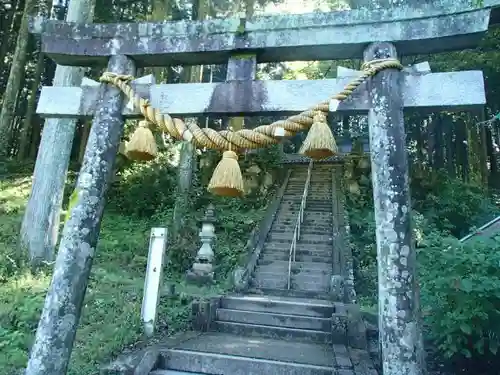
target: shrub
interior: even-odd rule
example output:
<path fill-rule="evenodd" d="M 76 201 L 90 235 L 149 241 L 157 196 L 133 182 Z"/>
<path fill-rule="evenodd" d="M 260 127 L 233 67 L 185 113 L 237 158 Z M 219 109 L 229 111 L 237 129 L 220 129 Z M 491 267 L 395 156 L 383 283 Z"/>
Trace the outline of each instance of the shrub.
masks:
<path fill-rule="evenodd" d="M 500 342 L 500 239 L 488 243 L 476 242 L 470 245 L 463 245 L 453 238 L 447 237 L 443 238 L 437 232 L 426 238 L 426 246 L 418 251 L 419 271 L 423 314 L 429 338 L 436 343 L 438 349 L 448 358 L 485 356 L 496 355 Z"/>

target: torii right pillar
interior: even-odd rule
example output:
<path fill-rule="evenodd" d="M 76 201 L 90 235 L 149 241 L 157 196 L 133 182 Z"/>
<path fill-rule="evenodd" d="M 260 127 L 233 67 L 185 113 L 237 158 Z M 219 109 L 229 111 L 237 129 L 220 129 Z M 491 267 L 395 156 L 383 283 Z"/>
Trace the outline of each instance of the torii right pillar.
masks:
<path fill-rule="evenodd" d="M 398 69 L 388 69 L 379 73 L 368 81 L 367 86 L 370 104 L 370 108 L 368 116 L 374 204 L 375 210 L 378 274 L 379 339 L 383 371 L 383 375 L 421 375 L 426 372 L 420 320 L 419 297 L 416 279 L 416 254 L 412 239 L 410 190 L 409 189 L 409 173 L 403 110 L 403 75 Z M 372 43 L 364 52 L 364 62 L 380 59 L 397 58 L 396 48 L 390 43 Z"/>

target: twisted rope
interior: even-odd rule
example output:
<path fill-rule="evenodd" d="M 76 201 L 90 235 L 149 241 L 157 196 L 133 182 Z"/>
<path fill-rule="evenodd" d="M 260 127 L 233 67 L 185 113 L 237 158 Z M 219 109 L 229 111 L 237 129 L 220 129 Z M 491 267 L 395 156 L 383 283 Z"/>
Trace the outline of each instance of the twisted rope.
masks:
<path fill-rule="evenodd" d="M 349 97 L 359 86 L 369 78 L 386 69 L 400 69 L 404 68 L 397 59 L 381 59 L 362 64 L 362 74 L 347 84 L 341 92 L 297 115 L 292 116 L 285 120 L 276 121 L 271 124 L 259 126 L 253 129 L 243 129 L 236 131 L 223 130 L 219 132 L 209 128 L 200 128 L 195 122 L 190 122 L 186 125 L 182 120 L 176 118 L 172 119 L 169 114 L 163 114 L 157 109 L 152 107 L 148 99 L 140 97 L 133 89 L 130 84 L 134 77 L 127 75 L 122 75 L 106 71 L 100 78 L 100 82 L 112 84 L 121 90 L 133 104 L 149 122 L 157 126 L 160 131 L 165 132 L 178 139 L 189 139 L 198 147 L 227 150 L 262 148 L 280 142 L 280 137 L 275 136 L 276 128 L 284 128 L 286 137 L 292 136 L 299 132 L 309 129 L 313 123 L 314 117 L 318 112 L 326 116 L 329 111 L 330 100 L 342 101 Z"/>

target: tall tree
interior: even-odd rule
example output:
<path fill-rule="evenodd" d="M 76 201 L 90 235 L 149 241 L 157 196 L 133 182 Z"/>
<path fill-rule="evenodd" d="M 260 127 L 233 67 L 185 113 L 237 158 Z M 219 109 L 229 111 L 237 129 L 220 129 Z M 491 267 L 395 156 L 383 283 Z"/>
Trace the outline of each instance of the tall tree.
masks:
<path fill-rule="evenodd" d="M 41 42 L 38 37 L 35 43 L 36 43 L 37 61 L 34 73 L 29 96 L 27 100 L 25 116 L 20 132 L 19 143 L 17 158 L 20 161 L 25 159 L 29 153 L 30 143 L 35 114 L 37 95 L 45 66 L 45 57 L 41 50 Z M 51 1 L 44 0 L 40 2 L 38 13 L 41 16 L 46 16 L 50 13 Z M 54 11 L 52 14 L 53 19 L 57 12 Z"/>
<path fill-rule="evenodd" d="M 195 148 L 191 142 L 183 141 L 180 148 L 179 153 L 180 153 L 178 175 L 178 184 L 171 229 L 173 238 L 176 239 L 183 224 L 184 219 L 189 208 L 189 194 L 191 190 L 193 169 L 196 161 L 195 154 Z M 202 20 L 208 17 L 209 11 L 209 7 L 208 0 L 193 0 L 192 13 L 191 18 L 194 20 Z M 183 75 L 184 80 L 190 82 L 200 82 L 202 78 L 203 66 L 191 66 L 184 69 Z M 187 121 L 196 121 L 196 119 L 187 119 Z"/>
<path fill-rule="evenodd" d="M 28 28 L 29 16 L 37 4 L 37 0 L 26 0 L 20 27 L 18 34 L 15 51 L 13 57 L 7 86 L 3 98 L 2 108 L 0 114 L 0 157 L 5 157 L 10 156 L 12 132 L 12 123 L 14 119 L 17 97 L 19 93 L 26 62 L 29 36 Z"/>
<path fill-rule="evenodd" d="M 59 232 L 60 214 L 67 171 L 70 159 L 76 125 L 76 121 L 71 119 L 46 119 L 34 171 L 33 185 L 23 220 L 20 237 L 20 246 L 22 251 L 28 251 L 31 267 L 35 268 L 44 262 L 52 261 Z M 67 11 L 66 22 L 89 23 L 93 22 L 94 0 L 70 0 Z M 57 66 L 53 84 L 57 86 L 80 85 L 84 74 L 84 69 L 79 67 Z"/>
<path fill-rule="evenodd" d="M 19 2 L 15 2 L 3 4 L 3 9 L 4 13 L 1 19 L 0 28 L 0 34 L 1 38 L 0 47 L 0 71 L 5 69 L 5 58 L 9 48 L 9 42 L 12 35 L 11 31 L 13 27 L 15 18 L 16 10 Z"/>

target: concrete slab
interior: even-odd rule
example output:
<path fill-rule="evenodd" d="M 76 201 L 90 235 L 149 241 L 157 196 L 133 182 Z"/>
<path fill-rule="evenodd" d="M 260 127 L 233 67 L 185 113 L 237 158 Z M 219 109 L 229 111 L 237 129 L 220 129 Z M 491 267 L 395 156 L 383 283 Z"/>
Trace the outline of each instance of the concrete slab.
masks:
<path fill-rule="evenodd" d="M 226 309 L 218 309 L 217 310 L 217 320 L 222 321 L 243 322 L 243 323 L 294 328 L 314 330 L 319 330 L 325 332 L 331 332 L 331 320 L 332 319 L 297 315 L 268 313 L 249 311 Z"/>
<path fill-rule="evenodd" d="M 321 317 L 330 318 L 335 309 L 332 302 L 325 300 L 280 297 L 275 296 L 247 295 L 245 296 L 229 296 L 221 299 L 221 308 L 254 311 L 268 312 Z"/>
<path fill-rule="evenodd" d="M 202 335 L 195 339 L 180 344 L 173 349 L 187 350 L 191 351 L 213 353 L 251 358 L 321 366 L 333 366 L 334 362 L 334 356 L 332 348 L 328 345 L 281 340 L 259 337 L 249 337 L 230 335 L 217 332 L 213 332 Z"/>
<path fill-rule="evenodd" d="M 265 374 L 282 375 L 332 375 L 332 367 L 310 365 L 295 363 L 274 361 L 244 357 L 232 356 L 213 353 L 206 353 L 181 350 L 169 350 L 164 354 L 168 360 L 167 366 L 171 369 L 189 371 L 198 371 L 204 374 L 219 375 L 261 375 Z"/>
<path fill-rule="evenodd" d="M 240 336 L 245 336 L 255 338 L 268 338 L 279 339 L 292 342 L 307 342 L 328 344 L 333 342 L 336 343 L 343 343 L 347 340 L 345 336 L 338 335 L 334 335 L 330 332 L 319 331 L 315 330 L 292 328 L 244 323 L 237 322 L 217 321 L 216 320 L 215 325 L 217 331 Z"/>

